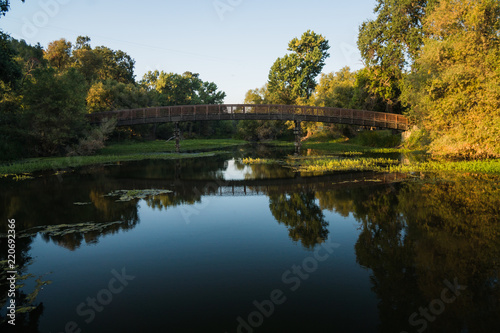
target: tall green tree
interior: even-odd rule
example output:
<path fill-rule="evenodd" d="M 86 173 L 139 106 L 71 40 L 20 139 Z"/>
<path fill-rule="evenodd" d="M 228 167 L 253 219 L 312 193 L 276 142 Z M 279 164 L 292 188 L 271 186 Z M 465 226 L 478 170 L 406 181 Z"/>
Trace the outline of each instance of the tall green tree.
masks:
<path fill-rule="evenodd" d="M 417 57 L 422 46 L 424 36 L 423 21 L 426 15 L 432 8 L 437 0 L 378 0 L 374 11 L 377 16 L 375 20 L 369 20 L 363 23 L 359 29 L 358 46 L 367 69 L 368 78 L 367 87 L 369 92 L 384 99 L 387 105 L 387 112 L 399 112 L 401 105 L 399 99 L 401 92 L 400 85 L 405 72 L 410 68 Z"/>
<path fill-rule="evenodd" d="M 135 61 L 126 53 L 120 50 L 115 51 L 103 46 L 98 46 L 93 51 L 97 56 L 101 62 L 101 64 L 98 70 L 98 76 L 99 80 L 115 80 L 124 83 L 134 83 L 135 81 L 134 69 L 135 65 Z"/>
<path fill-rule="evenodd" d="M 466 158 L 500 156 L 500 69 L 500 2 L 493 0 L 463 1 L 442 0 L 439 5 L 427 18 L 425 27 L 428 35 L 425 39 L 420 58 L 416 62 L 416 68 L 406 81 L 403 98 L 406 103 L 412 107 L 412 115 L 429 134 L 432 141 L 430 149 L 434 153 Z"/>
<path fill-rule="evenodd" d="M 296 38 L 289 42 L 288 51 L 293 52 L 281 58 L 278 58 L 271 68 L 268 80 L 268 88 L 270 100 L 274 103 L 281 104 L 296 104 L 299 99 L 308 99 L 312 94 L 317 84 L 316 78 L 321 72 L 329 55 L 328 51 L 330 47 L 327 40 L 321 35 L 317 34 L 313 31 L 307 30 L 300 39 Z"/>
<path fill-rule="evenodd" d="M 17 62 L 15 61 L 15 57 L 17 54 L 16 50 L 13 48 L 10 36 L 0 31 L 0 82 L 1 80 L 0 93 L 4 90 L 4 85 L 13 85 L 19 78 L 20 80 L 22 74 L 21 69 Z"/>
<path fill-rule="evenodd" d="M 48 156 L 63 153 L 67 146 L 77 143 L 85 128 L 85 107 L 86 83 L 82 75 L 75 69 L 59 72 L 52 68 L 46 69 L 42 68 L 34 71 L 33 76 L 23 85 L 24 126 L 27 130 L 27 134 L 32 149 L 37 155 Z"/>

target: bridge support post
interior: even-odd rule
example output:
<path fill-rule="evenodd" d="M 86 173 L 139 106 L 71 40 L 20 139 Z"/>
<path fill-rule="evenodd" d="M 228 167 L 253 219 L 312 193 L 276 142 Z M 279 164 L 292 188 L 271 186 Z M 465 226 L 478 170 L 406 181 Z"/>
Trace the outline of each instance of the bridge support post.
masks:
<path fill-rule="evenodd" d="M 180 153 L 180 133 L 179 122 L 175 122 L 174 137 L 175 135 L 175 145 L 176 153 Z"/>
<path fill-rule="evenodd" d="M 298 155 L 299 155 L 301 151 L 301 147 L 302 143 L 301 144 L 302 134 L 301 121 L 294 120 L 295 126 L 294 130 L 295 140 L 295 154 Z"/>

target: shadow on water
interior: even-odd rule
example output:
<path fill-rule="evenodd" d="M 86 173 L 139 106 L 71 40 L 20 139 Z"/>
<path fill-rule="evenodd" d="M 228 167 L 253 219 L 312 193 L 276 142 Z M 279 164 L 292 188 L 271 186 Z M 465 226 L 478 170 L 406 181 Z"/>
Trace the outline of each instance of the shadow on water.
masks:
<path fill-rule="evenodd" d="M 245 165 L 238 161 L 242 157 L 274 157 L 287 154 L 287 149 L 275 151 L 267 146 L 251 151 L 241 150 L 233 151 L 234 159 L 221 156 L 175 161 L 144 161 L 115 166 L 102 166 L 82 169 L 72 174 L 40 178 L 23 182 L 2 181 L 0 204 L 2 221 L 15 216 L 19 235 L 16 258 L 21 276 L 29 271 L 31 244 L 39 234 L 44 241 L 74 251 L 88 244 L 98 244 L 102 236 L 131 231 L 141 222 L 139 212 L 142 203 L 152 210 L 165 211 L 183 205 L 195 205 L 208 196 L 268 196 L 269 210 L 277 223 L 287 229 L 289 239 L 307 250 L 314 250 L 335 232 L 325 215 L 329 211 L 344 217 L 352 216 L 358 224 L 359 231 L 354 248 L 357 264 L 370 271 L 371 290 L 378 300 L 378 322 L 373 323 L 373 331 L 382 332 L 420 331 L 433 332 L 494 332 L 500 325 L 499 261 L 500 255 L 500 180 L 494 177 L 453 175 L 437 178 L 432 176 L 416 179 L 371 173 L 346 173 L 316 177 L 301 177 L 290 170 L 276 165 Z M 35 331 L 45 307 L 21 292 L 18 303 L 35 308 L 17 318 L 20 327 Z M 8 288 L 3 275 L 0 290 L 2 310 L 0 320 L 4 319 Z M 137 190 L 128 200 L 117 202 L 119 197 L 109 195 L 118 190 Z M 7 241 L 4 234 L 0 239 L 0 261 L 6 266 Z M 157 195 L 141 196 L 141 190 L 154 189 L 169 190 Z M 288 332 L 300 332 L 301 324 L 291 319 Z M 463 290 L 450 290 L 449 283 L 467 287 Z M 6 234 L 6 224 L 0 224 L 0 233 Z M 236 174 L 239 179 L 229 179 Z"/>

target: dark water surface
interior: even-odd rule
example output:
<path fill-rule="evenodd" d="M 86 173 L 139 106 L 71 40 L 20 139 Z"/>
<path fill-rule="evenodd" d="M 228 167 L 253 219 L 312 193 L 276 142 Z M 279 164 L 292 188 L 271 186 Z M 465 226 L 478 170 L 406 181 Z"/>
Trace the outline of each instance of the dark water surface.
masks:
<path fill-rule="evenodd" d="M 227 155 L 177 161 L 147 161 L 85 168 L 58 176 L 48 175 L 25 181 L 0 180 L 0 234 L 2 270 L 7 270 L 7 219 L 16 220 L 16 258 L 19 272 L 26 280 L 18 279 L 17 308 L 35 306 L 30 312 L 16 315 L 16 329 L 32 332 L 253 332 L 498 332 L 500 325 L 500 181 L 498 177 L 473 175 L 423 176 L 416 177 L 370 173 L 341 173 L 322 175 L 298 175 L 278 165 L 242 165 L 240 157 L 270 157 L 287 153 L 263 148 L 252 152 L 237 150 Z M 7 274 L 3 273 L 0 285 L 0 320 L 7 319 L 8 291 Z M 5 323 L 0 327 L 4 333 L 10 326 Z"/>

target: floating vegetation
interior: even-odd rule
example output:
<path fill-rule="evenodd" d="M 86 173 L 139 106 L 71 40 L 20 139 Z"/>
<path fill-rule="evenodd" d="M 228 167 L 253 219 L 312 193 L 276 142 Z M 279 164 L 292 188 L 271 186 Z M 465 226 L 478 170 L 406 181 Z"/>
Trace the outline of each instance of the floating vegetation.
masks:
<path fill-rule="evenodd" d="M 72 204 L 80 206 L 90 205 L 93 203 L 89 202 L 75 202 Z"/>
<path fill-rule="evenodd" d="M 160 195 L 164 194 L 173 193 L 169 190 L 159 189 L 147 189 L 145 190 L 118 190 L 111 192 L 105 196 L 115 197 L 119 196 L 121 198 L 116 202 L 127 202 L 136 199 L 146 199 L 147 197 Z"/>
<path fill-rule="evenodd" d="M 121 224 L 125 221 L 115 221 L 117 222 L 98 223 L 92 222 L 88 222 L 76 224 L 66 224 L 54 225 L 42 226 L 36 227 L 19 232 L 16 235 L 17 238 L 23 238 L 36 236 L 38 233 L 45 234 L 49 236 L 63 236 L 68 234 L 79 233 L 95 232 L 96 231 L 101 232 L 105 229 L 111 226 L 117 224 Z M 7 234 L 0 234 L 0 238 L 7 238 Z"/>
<path fill-rule="evenodd" d="M 35 304 L 35 300 L 43 288 L 53 282 L 49 280 L 42 280 L 43 275 L 39 276 L 35 281 L 35 285 L 33 290 L 29 294 L 25 294 L 21 289 L 25 287 L 25 283 L 19 283 L 20 281 L 24 281 L 37 277 L 32 274 L 26 274 L 20 273 L 23 271 L 34 262 L 30 260 L 20 266 L 16 264 L 15 270 L 17 273 L 15 274 L 16 286 L 16 292 L 17 296 L 22 295 L 22 296 L 16 305 L 16 314 L 20 314 L 29 313 L 37 308 L 39 305 Z M 8 261 L 6 260 L 0 262 L 0 288 L 7 290 L 10 282 L 6 279 L 12 274 L 6 272 L 13 269 L 8 268 Z M 4 320 L 0 322 L 0 326 L 7 320 L 0 318 Z M 1 300 L 1 302 L 6 302 L 5 298 Z"/>
<path fill-rule="evenodd" d="M 277 163 L 277 160 L 273 159 L 267 159 L 255 158 L 257 159 L 251 158 L 244 158 L 243 160 L 242 158 L 242 163 L 247 164 L 273 164 Z"/>
<path fill-rule="evenodd" d="M 24 173 L 22 174 L 0 174 L 0 178 L 5 178 L 12 177 L 11 179 L 15 180 L 16 181 L 20 181 L 33 179 L 36 177 L 34 177 L 29 173 Z"/>
<path fill-rule="evenodd" d="M 383 171 L 390 165 L 396 165 L 400 161 L 386 158 L 366 158 L 344 159 L 332 158 L 328 159 L 322 158 L 324 159 L 305 160 L 301 163 L 295 166 L 296 170 L 302 172 L 334 171 L 346 171 L 350 170 L 363 171 L 368 171 L 372 170 L 377 171 Z"/>

